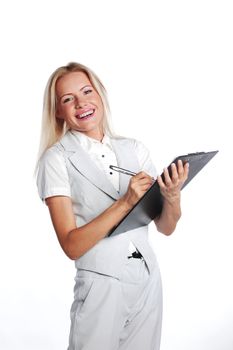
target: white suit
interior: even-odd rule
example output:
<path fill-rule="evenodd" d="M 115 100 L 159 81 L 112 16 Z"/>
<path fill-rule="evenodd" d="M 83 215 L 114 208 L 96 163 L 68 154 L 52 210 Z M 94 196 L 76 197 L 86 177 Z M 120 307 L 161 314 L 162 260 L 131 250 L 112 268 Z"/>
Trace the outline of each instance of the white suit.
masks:
<path fill-rule="evenodd" d="M 116 236 L 103 239 L 81 257 L 74 262 L 77 268 L 76 283 L 74 290 L 74 302 L 71 309 L 71 326 L 69 350 L 92 350 L 96 349 L 107 350 L 119 349 L 123 350 L 130 349 L 158 350 L 160 341 L 162 304 L 162 298 L 160 274 L 155 255 L 148 241 L 148 227 L 141 227 Z M 127 190 L 130 177 L 120 174 L 120 187 L 118 193 L 109 180 L 93 162 L 77 141 L 72 132 L 68 131 L 62 139 L 50 148 L 64 157 L 69 179 L 70 193 L 63 193 L 71 196 L 74 214 L 77 220 L 77 227 L 87 223 L 96 217 L 123 195 Z M 124 138 L 112 138 L 111 143 L 113 147 L 120 167 L 132 170 L 137 173 L 141 170 L 137 158 L 135 150 L 135 140 Z M 45 198 L 42 191 L 46 192 L 46 159 L 52 150 L 48 150 L 42 159 L 38 177 L 38 185 L 41 198 Z M 130 240 L 142 255 L 144 259 L 128 259 L 128 249 Z"/>

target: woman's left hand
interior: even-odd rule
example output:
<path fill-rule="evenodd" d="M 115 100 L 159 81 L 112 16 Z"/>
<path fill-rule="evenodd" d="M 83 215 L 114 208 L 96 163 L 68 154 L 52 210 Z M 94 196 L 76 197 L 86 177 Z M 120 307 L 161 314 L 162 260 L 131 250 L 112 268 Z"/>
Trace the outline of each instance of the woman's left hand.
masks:
<path fill-rule="evenodd" d="M 160 191 L 163 197 L 171 204 L 180 199 L 180 191 L 184 183 L 187 179 L 188 177 L 189 165 L 187 162 L 184 166 L 182 161 L 178 159 L 177 165 L 174 163 L 172 163 L 171 168 L 171 177 L 167 168 L 164 169 L 164 182 L 161 176 L 157 176 L 157 180 L 160 187 Z"/>

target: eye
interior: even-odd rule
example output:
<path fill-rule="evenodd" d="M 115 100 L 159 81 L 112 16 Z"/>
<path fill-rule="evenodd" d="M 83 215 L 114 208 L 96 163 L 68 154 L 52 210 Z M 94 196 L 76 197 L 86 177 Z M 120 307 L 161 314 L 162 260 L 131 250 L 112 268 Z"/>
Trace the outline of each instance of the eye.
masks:
<path fill-rule="evenodd" d="M 74 100 L 74 97 L 72 96 L 66 96 L 62 99 L 62 103 L 66 103 L 70 102 Z"/>
<path fill-rule="evenodd" d="M 84 94 L 86 95 L 92 92 L 93 90 L 89 88 L 89 89 L 84 90 Z"/>

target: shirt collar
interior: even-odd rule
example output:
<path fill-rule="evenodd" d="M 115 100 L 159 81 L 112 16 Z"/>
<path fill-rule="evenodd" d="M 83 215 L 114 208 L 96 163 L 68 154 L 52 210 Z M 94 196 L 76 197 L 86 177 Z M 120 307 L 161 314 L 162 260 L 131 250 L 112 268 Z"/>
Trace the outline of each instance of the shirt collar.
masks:
<path fill-rule="evenodd" d="M 113 149 L 111 143 L 110 137 L 106 134 L 104 136 L 102 140 L 100 141 L 97 140 L 93 138 L 87 136 L 83 133 L 73 129 L 69 131 L 76 137 L 76 138 L 80 144 L 84 149 L 85 150 L 89 152 L 94 148 L 99 146 L 104 145 L 108 146 L 112 151 Z"/>

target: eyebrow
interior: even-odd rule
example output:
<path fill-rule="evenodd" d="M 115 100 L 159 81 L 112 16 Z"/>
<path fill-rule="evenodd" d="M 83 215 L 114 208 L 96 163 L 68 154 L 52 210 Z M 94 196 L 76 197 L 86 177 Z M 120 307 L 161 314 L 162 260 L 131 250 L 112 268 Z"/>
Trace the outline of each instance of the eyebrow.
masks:
<path fill-rule="evenodd" d="M 60 97 L 58 98 L 60 99 L 65 96 L 68 95 L 73 95 L 73 93 L 69 92 L 68 92 L 64 94 Z M 84 88 L 89 87 L 94 88 L 90 85 L 86 85 L 84 86 L 80 89 L 81 92 Z"/>

